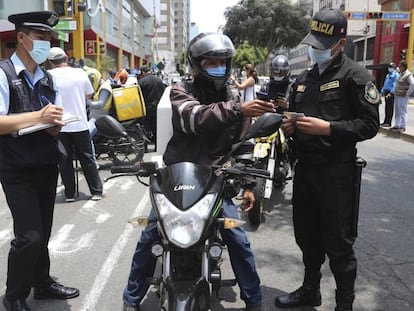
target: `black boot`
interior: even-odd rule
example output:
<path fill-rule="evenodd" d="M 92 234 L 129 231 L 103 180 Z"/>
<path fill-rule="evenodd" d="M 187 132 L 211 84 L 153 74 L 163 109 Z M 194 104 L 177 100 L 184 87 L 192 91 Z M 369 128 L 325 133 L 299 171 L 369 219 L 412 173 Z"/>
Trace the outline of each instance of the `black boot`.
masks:
<path fill-rule="evenodd" d="M 290 308 L 300 306 L 321 306 L 321 295 L 319 287 L 309 287 L 304 285 L 295 291 L 286 295 L 281 295 L 275 299 L 275 305 L 280 308 Z"/>
<path fill-rule="evenodd" d="M 288 294 L 279 296 L 275 300 L 275 306 L 282 308 L 290 308 L 298 306 L 321 306 L 321 301 L 320 284 L 321 274 L 319 271 L 310 273 L 310 272 L 305 270 L 305 276 L 303 284 L 300 288 L 293 292 Z"/>

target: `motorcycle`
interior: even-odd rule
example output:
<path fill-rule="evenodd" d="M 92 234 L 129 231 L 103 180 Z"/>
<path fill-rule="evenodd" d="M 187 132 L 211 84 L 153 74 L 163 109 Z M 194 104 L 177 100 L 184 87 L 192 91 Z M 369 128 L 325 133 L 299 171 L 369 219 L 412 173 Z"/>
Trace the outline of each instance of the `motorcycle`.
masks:
<path fill-rule="evenodd" d="M 229 165 L 229 158 L 244 142 L 254 137 L 268 135 L 281 125 L 282 119 L 281 115 L 273 113 L 266 113 L 251 126 L 246 136 L 232 147 L 231 151 L 220 160 L 219 164 L 210 166 L 186 162 L 177 163 L 168 166 L 158 165 L 154 162 L 144 162 L 131 166 L 113 167 L 111 170 L 114 175 L 108 178 L 135 175 L 140 182 L 149 186 L 150 199 L 155 218 L 141 217 L 131 220 L 130 223 L 145 225 L 152 221 L 156 223 L 161 237 L 160 241 L 153 244 L 151 248 L 152 255 L 161 259 L 161 269 L 160 276 L 151 278 L 148 283 L 159 286 L 159 306 L 162 311 L 192 311 L 211 310 L 211 300 L 213 293 L 217 293 L 222 286 L 232 286 L 236 284 L 235 280 L 222 280 L 220 267 L 222 262 L 223 242 L 219 234 L 219 227 L 229 229 L 243 225 L 243 220 L 222 217 L 222 208 L 223 198 L 231 198 L 237 194 L 241 178 L 247 175 L 265 178 L 269 175 L 267 171 L 249 167 L 241 163 Z M 142 182 L 141 177 L 149 177 L 149 183 Z M 122 130 L 118 128 L 117 132 L 121 134 Z"/>
<path fill-rule="evenodd" d="M 107 81 L 100 86 L 96 97 L 96 101 L 91 101 L 89 104 L 90 113 L 95 122 L 97 133 L 93 135 L 93 141 L 97 158 L 103 155 L 107 155 L 115 165 L 130 165 L 141 161 L 145 153 L 146 141 L 146 136 L 139 122 L 145 115 L 145 104 L 143 100 L 142 93 L 137 85 L 127 86 L 114 85 Z M 113 137 L 111 132 L 105 134 L 99 129 L 107 122 L 122 124 L 124 134 L 117 137 Z"/>
<path fill-rule="evenodd" d="M 93 137 L 93 141 L 95 148 L 96 157 L 98 158 L 107 155 L 114 165 L 131 165 L 142 160 L 144 156 L 145 144 L 137 126 L 133 121 L 128 123 L 125 122 L 121 123 L 111 116 L 106 115 L 97 119 L 95 123 L 98 131 L 96 135 Z M 114 135 L 110 132 L 106 131 L 106 128 L 115 126 L 120 129 L 120 133 Z"/>

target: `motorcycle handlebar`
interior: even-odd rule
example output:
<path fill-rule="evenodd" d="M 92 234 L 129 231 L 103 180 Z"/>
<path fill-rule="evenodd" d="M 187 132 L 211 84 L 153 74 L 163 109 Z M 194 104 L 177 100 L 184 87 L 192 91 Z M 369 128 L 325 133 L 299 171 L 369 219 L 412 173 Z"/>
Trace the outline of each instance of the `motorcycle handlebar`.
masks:
<path fill-rule="evenodd" d="M 139 172 L 140 168 L 140 164 L 133 164 L 135 165 L 131 165 L 113 166 L 111 168 L 111 173 L 114 174 L 132 173 L 134 174 Z"/>

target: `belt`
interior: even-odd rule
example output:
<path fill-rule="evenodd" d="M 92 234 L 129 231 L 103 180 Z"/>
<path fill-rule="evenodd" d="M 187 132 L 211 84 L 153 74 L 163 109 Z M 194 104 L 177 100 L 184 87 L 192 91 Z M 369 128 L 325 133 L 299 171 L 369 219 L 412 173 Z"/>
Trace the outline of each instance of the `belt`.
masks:
<path fill-rule="evenodd" d="M 328 152 L 322 153 L 300 152 L 297 153 L 297 158 L 299 162 L 307 164 L 321 165 L 326 164 L 341 163 L 345 162 L 354 161 L 356 157 L 357 150 L 355 149 L 351 151 Z"/>

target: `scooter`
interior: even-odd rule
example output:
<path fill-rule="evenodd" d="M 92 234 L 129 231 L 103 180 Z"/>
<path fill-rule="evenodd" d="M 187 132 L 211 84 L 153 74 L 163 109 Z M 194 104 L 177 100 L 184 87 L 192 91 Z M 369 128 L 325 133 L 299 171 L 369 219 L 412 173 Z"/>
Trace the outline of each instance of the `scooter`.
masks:
<path fill-rule="evenodd" d="M 241 163 L 234 165 L 228 165 L 230 157 L 244 142 L 254 137 L 267 136 L 280 126 L 282 121 L 282 116 L 274 113 L 266 113 L 253 124 L 244 138 L 233 146 L 229 153 L 222 157 L 217 165 L 208 166 L 187 162 L 183 162 L 165 166 L 152 162 L 142 162 L 132 166 L 112 167 L 113 178 L 128 175 L 135 175 L 141 183 L 149 185 L 149 193 L 155 218 L 139 217 L 129 221 L 135 224 L 146 225 L 151 222 L 156 222 L 161 237 L 160 241 L 152 245 L 151 250 L 153 256 L 160 258 L 161 266 L 160 276 L 155 276 L 149 280 L 149 284 L 159 286 L 159 309 L 167 311 L 190 311 L 211 310 L 211 299 L 214 293 L 218 294 L 219 289 L 223 286 L 232 286 L 236 284 L 235 280 L 222 280 L 220 266 L 222 262 L 223 243 L 218 230 L 222 226 L 227 230 L 244 224 L 242 220 L 222 217 L 222 208 L 223 198 L 232 198 L 238 193 L 241 178 L 246 175 L 264 178 L 269 176 L 267 171 L 249 167 Z M 149 177 L 149 183 L 142 182 L 141 177 Z M 122 129 L 117 128 L 118 133 L 122 134 Z"/>

